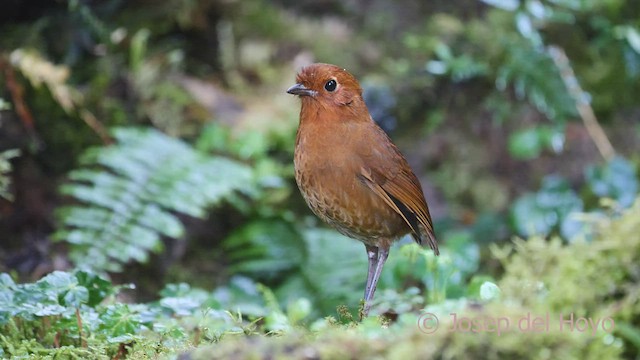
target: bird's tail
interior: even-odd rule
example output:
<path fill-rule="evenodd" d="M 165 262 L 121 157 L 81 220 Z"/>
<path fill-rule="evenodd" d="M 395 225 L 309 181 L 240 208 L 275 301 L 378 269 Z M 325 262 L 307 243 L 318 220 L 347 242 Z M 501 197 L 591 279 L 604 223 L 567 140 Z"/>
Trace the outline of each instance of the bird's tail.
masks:
<path fill-rule="evenodd" d="M 422 224 L 419 224 L 420 235 L 419 233 L 416 237 L 414 233 L 414 237 L 419 244 L 423 246 L 427 245 L 434 251 L 435 255 L 439 255 L 438 244 L 432 227 L 428 228 Z"/>

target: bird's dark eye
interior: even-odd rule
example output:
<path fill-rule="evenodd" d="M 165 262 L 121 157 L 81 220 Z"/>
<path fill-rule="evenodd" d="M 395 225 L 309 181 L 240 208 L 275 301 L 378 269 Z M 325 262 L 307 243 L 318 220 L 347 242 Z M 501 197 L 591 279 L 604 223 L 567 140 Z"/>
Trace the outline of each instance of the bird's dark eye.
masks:
<path fill-rule="evenodd" d="M 324 87 L 326 91 L 332 92 L 336 89 L 337 85 L 337 83 L 334 79 L 327 81 Z"/>

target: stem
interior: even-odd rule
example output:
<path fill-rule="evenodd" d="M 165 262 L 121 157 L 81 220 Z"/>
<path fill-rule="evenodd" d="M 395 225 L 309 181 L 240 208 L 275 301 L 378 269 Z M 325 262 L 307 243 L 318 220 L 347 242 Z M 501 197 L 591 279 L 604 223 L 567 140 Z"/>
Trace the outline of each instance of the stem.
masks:
<path fill-rule="evenodd" d="M 98 135 L 104 144 L 111 144 L 114 142 L 110 135 L 109 135 L 108 131 L 101 122 L 97 119 L 93 113 L 85 109 L 79 110 L 79 115 L 82 120 Z"/>
<path fill-rule="evenodd" d="M 570 95 L 575 101 L 578 112 L 583 121 L 588 133 L 598 149 L 602 157 L 609 162 L 615 155 L 615 151 L 605 132 L 598 122 L 593 110 L 588 101 L 585 93 L 581 88 L 564 50 L 556 46 L 549 46 L 547 51 L 560 73 L 560 75 Z"/>
<path fill-rule="evenodd" d="M 60 341 L 61 335 L 60 331 L 57 331 L 53 341 L 54 343 L 54 347 L 56 348 L 60 348 Z"/>
<path fill-rule="evenodd" d="M 0 69 L 4 71 L 5 79 L 7 88 L 11 96 L 16 113 L 23 123 L 25 128 L 29 134 L 33 135 L 35 133 L 34 118 L 24 99 L 24 89 L 16 79 L 15 72 L 12 66 L 2 57 L 0 60 Z"/>
<path fill-rule="evenodd" d="M 81 343 L 81 346 L 85 348 L 87 347 L 87 343 L 85 339 L 83 337 L 83 329 L 82 320 L 80 314 L 79 308 L 76 308 L 75 314 L 76 316 L 78 326 L 80 343 Z"/>

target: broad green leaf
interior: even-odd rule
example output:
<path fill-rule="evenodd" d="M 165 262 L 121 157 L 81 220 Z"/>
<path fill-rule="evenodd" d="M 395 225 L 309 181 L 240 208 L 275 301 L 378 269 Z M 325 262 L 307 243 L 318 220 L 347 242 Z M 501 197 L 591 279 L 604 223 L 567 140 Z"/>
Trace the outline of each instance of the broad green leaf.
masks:
<path fill-rule="evenodd" d="M 608 197 L 615 200 L 623 207 L 628 207 L 632 205 L 638 192 L 638 179 L 633 164 L 624 158 L 619 156 L 613 159 L 606 164 L 601 166 L 589 166 L 585 171 L 585 176 L 590 189 L 593 193 L 599 197 Z"/>
<path fill-rule="evenodd" d="M 115 288 L 112 283 L 96 274 L 89 271 L 84 271 L 80 270 L 75 272 L 75 275 L 80 285 L 88 289 L 89 293 L 87 305 L 91 307 L 94 307 L 101 303 L 106 297 L 115 293 Z"/>
<path fill-rule="evenodd" d="M 569 186 L 565 180 L 556 176 L 548 176 L 543 179 L 542 188 L 536 193 L 529 193 L 525 194 L 516 200 L 512 205 L 510 213 L 512 225 L 518 233 L 526 236 L 535 235 L 548 235 L 554 229 L 559 229 L 560 224 L 572 213 L 582 211 L 583 207 L 583 202 Z M 563 234 L 570 237 L 575 234 Z"/>
<path fill-rule="evenodd" d="M 129 306 L 121 303 L 108 306 L 103 314 L 100 315 L 100 319 L 102 323 L 100 330 L 111 338 L 120 336 L 137 334 L 142 328 L 142 325 L 139 314 L 132 312 Z"/>

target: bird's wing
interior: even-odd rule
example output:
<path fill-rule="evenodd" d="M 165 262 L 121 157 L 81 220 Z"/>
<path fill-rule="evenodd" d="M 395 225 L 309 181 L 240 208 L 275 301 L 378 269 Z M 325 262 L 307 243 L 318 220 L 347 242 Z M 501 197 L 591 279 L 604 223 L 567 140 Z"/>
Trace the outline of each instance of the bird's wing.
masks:
<path fill-rule="evenodd" d="M 438 248 L 434 233 L 430 214 L 419 182 L 406 161 L 397 148 L 389 140 L 380 142 L 387 145 L 384 153 L 388 156 L 392 155 L 385 161 L 376 161 L 375 157 L 365 162 L 368 166 L 361 166 L 359 176 L 363 183 L 385 202 L 392 209 L 401 216 L 411 229 L 414 238 L 420 245 L 425 237 L 429 246 L 435 253 L 439 254 Z M 379 130 L 385 138 L 386 134 Z"/>

